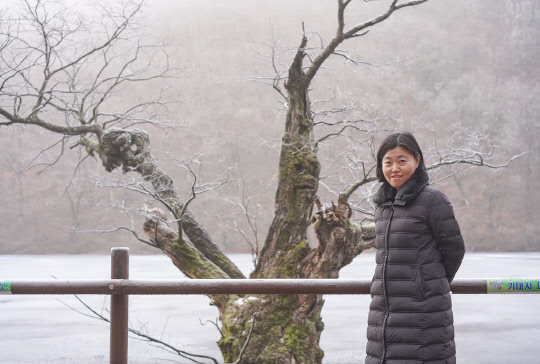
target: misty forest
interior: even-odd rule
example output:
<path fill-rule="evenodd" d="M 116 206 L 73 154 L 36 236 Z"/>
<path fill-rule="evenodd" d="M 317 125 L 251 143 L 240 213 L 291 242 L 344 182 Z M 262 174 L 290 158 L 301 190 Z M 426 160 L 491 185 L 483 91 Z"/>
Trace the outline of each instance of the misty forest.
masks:
<path fill-rule="evenodd" d="M 373 244 L 374 230 L 375 154 L 380 141 L 394 131 L 412 131 L 423 149 L 430 180 L 452 200 L 469 251 L 538 251 L 539 192 L 532 183 L 539 178 L 538 72 L 540 4 L 531 0 L 476 1 L 394 0 L 366 1 L 162 1 L 122 0 L 79 2 L 68 0 L 28 0 L 0 2 L 0 254 L 107 254 L 112 246 L 127 246 L 136 254 L 166 254 L 182 274 L 189 278 L 338 278 L 340 270 Z M 320 314 L 324 304 L 323 295 L 252 295 L 238 304 L 239 295 L 215 295 L 208 298 L 218 313 L 221 336 L 218 345 L 225 362 L 252 363 L 321 363 L 324 353 L 318 344 L 324 325 Z M 232 253 L 251 253 L 253 272 L 246 277 L 226 255 Z M 245 346 L 247 332 L 254 333 Z"/>

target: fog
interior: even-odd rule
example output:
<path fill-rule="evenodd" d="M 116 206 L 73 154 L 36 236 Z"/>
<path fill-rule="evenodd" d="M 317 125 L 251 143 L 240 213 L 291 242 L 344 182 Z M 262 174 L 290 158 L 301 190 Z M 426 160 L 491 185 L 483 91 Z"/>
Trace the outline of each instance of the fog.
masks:
<path fill-rule="evenodd" d="M 348 57 L 334 56 L 318 74 L 310 89 L 314 111 L 346 106 L 349 118 L 369 118 L 389 130 L 413 130 L 425 151 L 436 155 L 435 145 L 443 145 L 467 128 L 467 132 L 493 140 L 492 164 L 504 164 L 513 156 L 526 153 L 501 169 L 474 167 L 451 173 L 436 185 L 452 200 L 469 250 L 539 251 L 538 228 L 540 194 L 534 184 L 539 178 L 539 68 L 540 4 L 534 0 L 473 1 L 432 1 L 400 12 L 367 33 L 340 46 Z M 250 252 L 241 232 L 247 233 L 251 241 L 264 239 L 273 216 L 280 143 L 285 124 L 283 99 L 266 81 L 275 75 L 271 55 L 274 49 L 274 67 L 285 73 L 301 40 L 303 25 L 311 47 L 329 42 L 336 29 L 336 1 L 159 1 L 147 2 L 139 31 L 157 44 L 164 45 L 172 65 L 180 70 L 176 79 L 167 81 L 168 92 L 175 95 L 181 102 L 167 105 L 158 117 L 175 128 L 139 126 L 150 133 L 153 156 L 172 178 L 181 196 L 190 196 L 189 172 L 178 161 L 197 159 L 200 179 L 206 183 L 227 175 L 230 181 L 219 189 L 196 196 L 189 207 L 225 252 Z M 136 240 L 130 232 L 97 233 L 128 225 L 141 232 L 143 218 L 125 208 L 147 203 L 126 190 L 111 187 L 114 180 L 136 178 L 128 174 L 105 172 L 98 158 L 84 158 L 84 150 L 67 145 L 62 153 L 58 146 L 44 150 L 58 139 L 49 132 L 30 127 L 0 126 L 0 254 L 107 253 L 112 246 L 128 246 L 136 253 L 157 253 Z M 324 202 L 337 201 L 337 195 L 353 178 L 344 168 L 352 157 L 370 159 L 369 151 L 357 156 L 348 146 L 351 139 L 364 137 L 351 132 L 347 138 L 330 138 L 320 144 L 319 157 L 322 167 L 319 195 Z M 362 22 L 381 11 L 382 2 L 356 2 L 347 13 L 346 24 Z M 123 103 L 160 92 L 158 81 L 125 89 L 114 102 Z M 243 195 L 251 197 L 252 217 L 257 223 L 256 233 L 251 232 L 239 203 Z M 322 126 L 314 131 L 320 138 L 330 132 Z M 366 216 L 356 212 L 353 218 L 361 222 Z M 13 3 L 1 1 L 2 9 Z M 2 107 L 13 108 L 2 99 Z"/>

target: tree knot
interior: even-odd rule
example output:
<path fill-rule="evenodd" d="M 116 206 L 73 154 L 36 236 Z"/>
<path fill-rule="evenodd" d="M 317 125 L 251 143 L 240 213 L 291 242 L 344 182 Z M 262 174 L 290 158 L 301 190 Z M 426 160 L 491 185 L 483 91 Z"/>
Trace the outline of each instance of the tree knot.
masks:
<path fill-rule="evenodd" d="M 311 222 L 314 226 L 315 230 L 318 231 L 323 225 L 344 227 L 347 226 L 349 219 L 352 215 L 352 211 L 346 197 L 342 194 L 340 194 L 338 200 L 338 205 L 336 206 L 332 200 L 331 205 L 324 203 L 322 205 L 318 197 L 316 197 L 314 202 L 319 210 L 312 216 Z"/>
<path fill-rule="evenodd" d="M 145 131 L 136 129 L 132 130 L 128 130 L 111 128 L 105 131 L 101 143 L 101 156 L 105 169 L 109 172 L 118 167 L 122 167 L 122 171 L 126 173 L 132 170 L 136 170 L 145 162 L 150 159 L 149 145 L 150 143 L 149 136 Z"/>

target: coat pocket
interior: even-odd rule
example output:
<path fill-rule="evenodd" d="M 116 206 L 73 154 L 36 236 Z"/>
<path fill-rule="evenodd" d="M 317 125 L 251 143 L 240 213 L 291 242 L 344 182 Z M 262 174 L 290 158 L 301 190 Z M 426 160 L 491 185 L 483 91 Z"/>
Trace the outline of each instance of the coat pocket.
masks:
<path fill-rule="evenodd" d="M 424 288 L 424 281 L 420 267 L 420 266 L 416 265 L 412 267 L 413 277 L 417 295 L 419 298 L 424 299 L 426 298 Z"/>

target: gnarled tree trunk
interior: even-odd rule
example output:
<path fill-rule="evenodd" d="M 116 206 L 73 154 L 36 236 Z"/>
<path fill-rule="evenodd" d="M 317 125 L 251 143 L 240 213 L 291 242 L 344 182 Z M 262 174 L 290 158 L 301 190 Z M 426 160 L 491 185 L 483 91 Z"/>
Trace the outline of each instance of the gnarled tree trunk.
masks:
<path fill-rule="evenodd" d="M 337 278 L 342 267 L 350 262 L 363 248 L 361 229 L 353 227 L 349 221 L 350 211 L 344 197 L 338 206 L 347 212 L 338 215 L 322 214 L 315 220 L 319 246 L 313 250 L 307 242 L 307 228 L 311 221 L 319 182 L 320 167 L 313 135 L 313 124 L 308 92 L 309 82 L 302 68 L 303 50 L 308 40 L 304 36 L 299 50 L 291 67 L 286 85 L 288 96 L 288 111 L 279 162 L 279 174 L 275 216 L 251 278 Z M 254 335 L 243 357 L 242 363 L 321 363 L 324 354 L 318 345 L 324 325 L 320 317 L 323 304 L 322 295 L 259 295 L 230 300 L 223 310 L 222 320 L 224 337 L 218 342 L 226 360 L 234 360 L 243 344 L 237 340 L 239 335 L 246 332 L 253 312 L 257 312 L 257 323 L 254 330 Z M 367 240 L 373 237 L 364 235 Z"/>
<path fill-rule="evenodd" d="M 313 277 L 312 272 L 304 269 L 312 252 L 307 242 L 307 229 L 312 215 L 313 205 L 318 187 L 320 168 L 313 140 L 313 125 L 307 88 L 301 67 L 303 54 L 299 52 L 293 65 L 290 69 L 287 86 L 289 105 L 279 161 L 279 179 L 276 195 L 276 211 L 257 265 L 250 278 L 302 278 Z M 307 295 L 285 296 L 258 296 L 246 301 L 240 306 L 234 304 L 226 310 L 232 311 L 231 320 L 224 319 L 223 324 L 226 332 L 234 333 L 240 331 L 239 327 L 246 326 L 246 322 L 238 321 L 243 317 L 248 318 L 253 310 L 259 312 L 256 328 L 256 340 L 252 340 L 245 354 L 246 362 L 269 363 L 320 363 L 324 354 L 319 347 L 320 334 L 324 326 L 320 314 L 323 304 L 322 295 Z M 304 37 L 301 47 L 305 46 L 306 41 Z"/>

